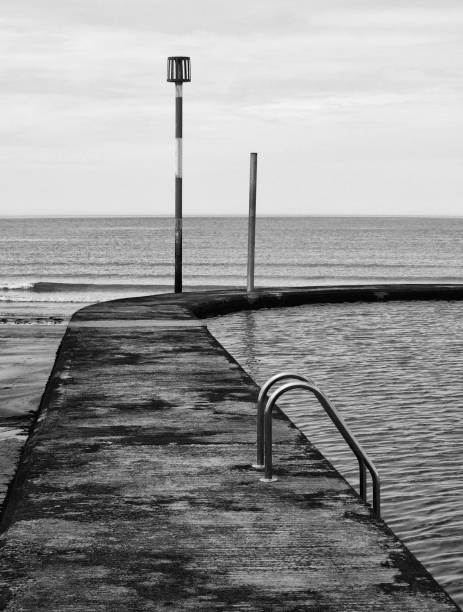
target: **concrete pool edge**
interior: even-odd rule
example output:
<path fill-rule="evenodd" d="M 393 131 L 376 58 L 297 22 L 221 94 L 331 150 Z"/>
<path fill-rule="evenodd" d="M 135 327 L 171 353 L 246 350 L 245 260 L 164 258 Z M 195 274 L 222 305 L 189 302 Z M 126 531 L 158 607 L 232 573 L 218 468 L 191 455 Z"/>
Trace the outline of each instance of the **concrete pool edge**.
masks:
<path fill-rule="evenodd" d="M 434 286 L 425 285 L 405 286 L 376 285 L 367 287 L 306 288 L 258 290 L 251 297 L 240 291 L 228 291 L 175 295 L 168 294 L 138 298 L 118 300 L 91 305 L 77 312 L 71 320 L 69 328 L 84 329 L 98 326 L 98 320 L 102 323 L 101 327 L 105 334 L 110 327 L 117 327 L 117 321 L 121 321 L 121 329 L 130 330 L 132 322 L 145 320 L 146 324 L 135 326 L 142 329 L 149 326 L 147 322 L 152 319 L 158 322 L 153 327 L 162 328 L 163 319 L 168 329 L 173 329 L 172 309 L 174 305 L 183 334 L 200 329 L 198 325 L 188 324 L 195 316 L 204 317 L 224 314 L 245 309 L 274 307 L 325 302 L 356 301 L 374 301 L 388 299 L 463 299 L 463 287 L 450 285 Z M 442 593 L 442 607 L 432 609 L 455 609 L 445 606 L 446 592 L 401 543 L 406 556 L 398 553 L 392 564 L 402 579 L 419 592 L 420 582 L 426 582 L 428 590 L 433 583 L 435 594 Z M 10 489 L 2 523 L 8 528 L 8 523 L 14 523 L 14 510 L 23 486 L 28 477 L 28 464 L 31 460 L 36 428 L 29 438 L 14 482 Z M 52 402 L 67 366 L 63 361 L 61 348 L 65 342 L 65 335 L 61 345 L 41 403 L 40 411 L 37 417 L 37 424 L 47 418 L 47 407 Z M 385 524 L 376 522 L 373 518 L 363 517 L 376 529 L 383 533 L 385 537 L 398 539 Z M 234 362 L 242 369 L 228 352 L 211 334 L 207 332 L 230 362 Z M 111 321 L 111 325 L 106 325 L 103 321 Z M 86 321 L 93 325 L 81 325 Z"/>
<path fill-rule="evenodd" d="M 249 295 L 244 289 L 230 289 L 195 292 L 191 291 L 180 294 L 162 294 L 132 298 L 126 298 L 93 304 L 76 312 L 71 319 L 74 323 L 87 320 L 109 319 L 106 305 L 117 306 L 119 318 L 136 319 L 154 319 L 153 310 L 159 319 L 167 318 L 162 310 L 162 304 L 176 303 L 184 309 L 183 319 L 188 319 L 193 315 L 201 319 L 210 316 L 217 316 L 242 310 L 292 306 L 316 303 L 367 302 L 379 302 L 391 300 L 463 300 L 463 284 L 438 283 L 393 283 L 385 284 L 291 287 L 276 287 L 258 288 Z M 129 307 L 124 309 L 124 303 Z"/>

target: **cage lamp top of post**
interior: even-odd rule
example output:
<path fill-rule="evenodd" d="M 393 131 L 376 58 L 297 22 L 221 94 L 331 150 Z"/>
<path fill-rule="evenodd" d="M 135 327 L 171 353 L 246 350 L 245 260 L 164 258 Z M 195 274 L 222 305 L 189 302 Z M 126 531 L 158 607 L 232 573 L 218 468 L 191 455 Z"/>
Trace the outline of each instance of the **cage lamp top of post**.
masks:
<path fill-rule="evenodd" d="M 181 56 L 175 56 L 173 57 L 168 57 L 167 72 L 167 81 L 170 82 L 180 83 L 187 82 L 191 82 L 191 66 L 189 57 Z"/>

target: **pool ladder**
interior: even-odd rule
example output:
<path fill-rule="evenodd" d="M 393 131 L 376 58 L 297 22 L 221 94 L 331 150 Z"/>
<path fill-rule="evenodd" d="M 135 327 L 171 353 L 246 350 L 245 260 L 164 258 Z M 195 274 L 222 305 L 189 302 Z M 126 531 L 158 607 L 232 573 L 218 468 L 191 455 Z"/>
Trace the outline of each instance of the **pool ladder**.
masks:
<path fill-rule="evenodd" d="M 359 465 L 359 493 L 362 500 L 367 501 L 367 491 L 366 470 L 371 474 L 373 494 L 373 510 L 377 518 L 380 518 L 380 480 L 379 475 L 373 463 L 349 429 L 347 425 L 328 399 L 312 380 L 292 372 L 282 372 L 268 379 L 259 392 L 257 403 L 257 463 L 252 465 L 255 469 L 264 471 L 263 482 L 273 482 L 279 479 L 273 476 L 272 453 L 272 412 L 277 400 L 287 392 L 298 389 L 307 391 L 314 395 L 342 436 L 356 457 Z M 272 386 L 283 380 L 289 380 L 270 395 L 266 402 L 268 393 Z"/>

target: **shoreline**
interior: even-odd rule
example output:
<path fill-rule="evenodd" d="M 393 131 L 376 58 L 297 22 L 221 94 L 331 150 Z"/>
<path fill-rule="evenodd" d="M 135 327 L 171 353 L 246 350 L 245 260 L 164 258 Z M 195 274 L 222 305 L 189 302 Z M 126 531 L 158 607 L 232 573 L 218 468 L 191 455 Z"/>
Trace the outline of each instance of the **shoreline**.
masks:
<path fill-rule="evenodd" d="M 66 319 L 57 316 L 45 323 L 46 317 L 26 323 L 20 317 L 13 317 L 12 322 L 6 323 L 0 317 L 0 503 L 2 503 L 10 482 L 16 471 L 22 450 L 29 434 L 31 426 L 39 408 L 40 402 L 53 366 L 58 348 L 66 329 Z"/>

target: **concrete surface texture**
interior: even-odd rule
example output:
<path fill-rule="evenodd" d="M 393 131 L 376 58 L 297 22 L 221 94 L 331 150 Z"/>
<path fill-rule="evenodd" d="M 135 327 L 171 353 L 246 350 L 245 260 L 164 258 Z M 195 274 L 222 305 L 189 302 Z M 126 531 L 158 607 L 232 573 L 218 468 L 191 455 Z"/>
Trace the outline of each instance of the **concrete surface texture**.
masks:
<path fill-rule="evenodd" d="M 266 485 L 251 467 L 255 454 L 255 402 L 258 389 L 251 379 L 205 328 L 194 324 L 195 315 L 234 309 L 303 299 L 301 291 L 261 292 L 250 300 L 239 291 L 142 298 L 97 304 L 76 313 L 66 332 L 35 424 L 3 511 L 0 568 L 0 609 L 14 611 L 276 610 L 438 612 L 459 609 L 383 523 L 375 519 L 350 486 L 281 414 L 274 415 L 274 461 L 279 482 Z M 308 291 L 304 300 L 319 299 Z"/>

